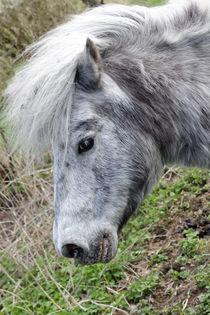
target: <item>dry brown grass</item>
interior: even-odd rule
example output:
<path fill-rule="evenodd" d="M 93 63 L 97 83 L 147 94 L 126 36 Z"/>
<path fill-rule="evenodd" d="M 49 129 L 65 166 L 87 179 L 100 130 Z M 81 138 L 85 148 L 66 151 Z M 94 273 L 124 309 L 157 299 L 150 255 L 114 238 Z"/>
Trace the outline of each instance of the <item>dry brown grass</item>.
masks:
<path fill-rule="evenodd" d="M 12 2 L 2 0 L 2 10 L 0 13 L 0 94 L 6 86 L 8 80 L 13 74 L 16 62 L 22 51 L 31 43 L 44 33 L 66 19 L 69 14 L 75 14 L 84 9 L 84 5 L 81 0 L 41 0 L 31 1 L 25 0 L 19 5 L 14 7 L 10 5 Z M 0 119 L 0 212 L 1 221 L 5 222 L 5 218 L 8 218 L 5 225 L 2 229 L 1 237 L 4 233 L 4 240 L 12 241 L 9 236 L 17 228 L 15 218 L 21 211 L 21 218 L 24 217 L 24 203 L 27 203 L 27 211 L 33 211 L 33 207 L 37 209 L 37 203 L 39 206 L 48 201 L 39 200 L 40 196 L 47 196 L 50 190 L 48 186 L 52 185 L 44 182 L 40 176 L 34 176 L 33 179 L 30 175 L 26 175 L 23 163 L 16 157 L 10 155 L 10 149 L 4 127 Z M 1 247 L 5 246 L 5 241 L 0 239 Z M 42 169 L 46 167 L 42 165 Z M 42 190 L 44 188 L 44 195 Z"/>
<path fill-rule="evenodd" d="M 18 6 L 14 7 L 8 6 L 8 1 L 3 1 L 3 9 L 0 13 L 0 91 L 6 87 L 6 83 L 9 77 L 13 74 L 15 61 L 22 51 L 31 43 L 44 33 L 58 24 L 65 20 L 68 15 L 77 13 L 84 9 L 84 5 L 81 0 L 41 0 L 31 1 L 25 0 Z"/>
<path fill-rule="evenodd" d="M 2 10 L 0 13 L 0 94 L 6 86 L 8 79 L 14 74 L 15 64 L 18 64 L 17 60 L 24 49 L 41 35 L 66 19 L 69 14 L 75 14 L 84 9 L 84 5 L 81 0 L 41 0 L 31 1 L 25 0 L 18 6 L 12 7 L 9 1 L 2 0 Z M 10 155 L 11 150 L 9 146 L 5 130 L 0 116 L 0 216 L 1 222 L 8 218 L 6 225 L 2 229 L 1 237 L 4 233 L 4 238 L 9 240 L 8 235 L 16 228 L 14 227 L 15 217 L 12 213 L 19 213 L 27 200 L 32 209 L 33 199 L 35 203 L 40 203 L 37 199 L 41 188 L 43 184 L 40 180 L 40 177 L 35 176 L 33 180 L 39 182 L 33 182 L 30 176 L 25 175 L 25 167 L 21 161 L 15 157 Z M 4 241 L 0 239 L 1 247 L 5 245 Z M 45 188 L 45 197 L 49 189 Z M 21 218 L 25 215 L 21 213 Z"/>
<path fill-rule="evenodd" d="M 2 298 L 7 298 L 11 294 L 3 289 L 4 288 L 6 279 L 10 280 L 15 285 L 15 289 L 12 293 L 14 302 L 20 300 L 19 294 L 24 288 L 17 281 L 17 274 L 19 279 L 24 279 L 26 272 L 30 275 L 32 280 L 28 282 L 28 286 L 34 286 L 34 290 L 42 291 L 46 295 L 50 302 L 54 304 L 56 308 L 62 310 L 62 308 L 57 304 L 46 290 L 42 287 L 41 280 L 33 275 L 30 270 L 31 266 L 36 266 L 40 271 L 40 275 L 48 282 L 50 281 L 55 284 L 64 299 L 65 297 L 65 290 L 61 290 L 53 276 L 53 272 L 48 266 L 52 267 L 57 255 L 52 249 L 53 198 L 52 171 L 51 167 L 41 160 L 31 164 L 30 168 L 24 166 L 20 159 L 12 157 L 11 161 L 5 160 L 6 164 L 1 169 L 0 202 L 0 268 L 3 276 L 0 285 L 0 291 Z M 8 265 L 5 269 L 3 261 L 10 259 L 16 267 L 11 273 Z M 50 263 L 46 265 L 45 259 L 46 255 L 46 246 L 48 251 L 52 252 L 50 259 Z M 33 313 L 26 306 L 25 313 Z M 41 268 L 37 262 L 37 258 L 41 263 Z M 3 308 L 3 311 L 8 311 Z"/>
<path fill-rule="evenodd" d="M 25 272 L 29 271 L 30 267 L 36 264 L 36 259 L 45 256 L 45 245 L 52 242 L 53 200 L 52 173 L 50 163 L 42 160 L 31 163 L 30 167 L 26 166 L 18 156 L 10 154 L 11 150 L 7 138 L 6 133 L 0 116 L 0 251 L 1 255 L 0 268 L 4 275 L 14 283 L 16 287 L 13 298 L 18 300 L 18 293 L 22 289 L 13 277 L 19 270 L 20 278 L 24 278 Z M 32 1 L 24 0 L 19 6 L 15 7 L 8 6 L 8 1 L 2 1 L 3 9 L 0 13 L 0 95 L 6 86 L 9 79 L 14 73 L 15 66 L 20 62 L 19 57 L 22 51 L 31 43 L 44 33 L 67 19 L 69 14 L 75 14 L 86 8 L 81 0 L 40 0 Z M 17 267 L 13 274 L 8 270 L 4 268 L 1 262 L 10 257 Z M 43 269 L 41 273 L 44 277 L 50 279 L 58 286 L 49 269 L 43 262 Z M 34 279 L 34 285 L 44 292 L 51 302 L 61 309 L 41 286 L 38 279 Z M 9 294 L 1 290 L 1 296 Z M 0 285 L 1 289 L 4 285 L 4 280 Z M 30 311 L 26 306 L 26 311 Z"/>

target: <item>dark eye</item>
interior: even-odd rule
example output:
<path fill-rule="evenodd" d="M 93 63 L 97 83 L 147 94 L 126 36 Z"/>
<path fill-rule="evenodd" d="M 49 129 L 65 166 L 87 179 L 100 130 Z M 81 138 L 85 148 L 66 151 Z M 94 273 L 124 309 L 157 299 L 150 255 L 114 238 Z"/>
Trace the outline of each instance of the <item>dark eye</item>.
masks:
<path fill-rule="evenodd" d="M 79 142 L 78 149 L 78 153 L 80 154 L 89 150 L 93 147 L 94 143 L 94 139 L 92 138 L 87 138 L 85 139 L 84 139 Z"/>

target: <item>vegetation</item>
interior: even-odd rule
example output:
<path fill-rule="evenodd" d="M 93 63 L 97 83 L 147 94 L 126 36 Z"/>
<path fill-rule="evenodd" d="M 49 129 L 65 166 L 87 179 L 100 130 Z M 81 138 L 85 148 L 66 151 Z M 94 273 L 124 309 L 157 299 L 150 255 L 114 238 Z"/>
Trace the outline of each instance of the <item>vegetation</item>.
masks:
<path fill-rule="evenodd" d="M 122 230 L 117 255 L 110 263 L 81 267 L 70 260 L 59 257 L 55 252 L 52 242 L 53 204 L 53 193 L 51 160 L 49 156 L 32 164 L 30 169 L 26 169 L 25 165 L 17 155 L 9 155 L 9 145 L 4 132 L 7 127 L 0 125 L 0 224 L 0 314 L 85 314 L 175 314 L 192 315 L 196 314 L 207 315 L 210 309 L 209 241 L 210 207 L 210 172 L 206 170 L 166 168 L 165 173 L 159 184 L 146 199 L 141 207 Z M 13 61 L 25 46 L 42 33 L 63 19 L 65 12 L 71 12 L 70 1 L 24 1 L 20 8 L 7 8 L 0 20 L 0 60 L 2 55 L 8 63 L 8 73 L 0 74 L 2 89 L 12 72 Z M 11 46 L 2 45 L 2 20 L 7 33 L 15 36 L 15 40 L 3 40 Z M 33 24 L 25 17 L 22 12 L 37 12 L 32 14 Z M 75 10 L 81 10 L 84 6 L 75 0 L 74 5 Z M 154 5 L 161 1 L 147 1 L 147 5 Z M 23 29 L 31 36 L 22 35 Z"/>
<path fill-rule="evenodd" d="M 13 231 L 1 255 L 2 273 L 0 283 L 2 298 L 2 314 L 50 314 L 59 310 L 59 314 L 81 314 L 85 311 L 90 314 L 208 314 L 210 293 L 208 273 L 208 245 L 207 230 L 199 237 L 200 233 L 207 227 L 209 198 L 209 172 L 192 169 L 185 170 L 168 169 L 160 183 L 146 199 L 140 209 L 121 231 L 119 249 L 116 257 L 111 263 L 81 267 L 66 259 L 58 257 L 51 245 L 51 237 L 53 211 L 48 211 L 43 200 L 40 208 L 34 205 L 34 212 L 30 209 L 20 211 L 12 223 Z M 49 191 L 48 180 L 49 170 L 43 171 L 35 175 L 40 178 Z M 194 229 L 187 227 L 190 222 Z M 23 218 L 27 213 L 27 218 L 24 223 Z M 36 198 L 34 202 L 38 203 L 40 199 Z M 32 202 L 31 197 L 27 202 Z M 11 238 L 15 239 L 12 243 Z"/>
<path fill-rule="evenodd" d="M 0 14 L 0 90 L 4 89 L 8 78 L 13 74 L 14 68 L 14 63 L 21 53 L 27 46 L 41 35 L 65 19 L 69 13 L 74 14 L 85 8 L 81 0 L 63 0 L 61 1 L 57 0 L 53 1 L 49 0 L 41 0 L 31 1 L 24 0 L 17 6 L 11 5 L 16 1 L 10 0 L 0 0 L 2 4 Z"/>

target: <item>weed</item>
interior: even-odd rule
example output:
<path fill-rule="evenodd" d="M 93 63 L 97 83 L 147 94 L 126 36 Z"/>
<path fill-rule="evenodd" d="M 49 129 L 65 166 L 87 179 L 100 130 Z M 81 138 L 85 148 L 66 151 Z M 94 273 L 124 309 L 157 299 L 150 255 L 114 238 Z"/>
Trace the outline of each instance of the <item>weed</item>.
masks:
<path fill-rule="evenodd" d="M 203 242 L 203 241 L 198 238 L 199 231 L 194 231 L 193 233 L 192 229 L 190 229 L 188 230 L 183 232 L 183 233 L 186 237 L 186 239 L 179 241 L 180 250 L 182 254 L 186 255 L 187 257 L 191 258 L 198 253 L 200 246 L 202 246 Z"/>

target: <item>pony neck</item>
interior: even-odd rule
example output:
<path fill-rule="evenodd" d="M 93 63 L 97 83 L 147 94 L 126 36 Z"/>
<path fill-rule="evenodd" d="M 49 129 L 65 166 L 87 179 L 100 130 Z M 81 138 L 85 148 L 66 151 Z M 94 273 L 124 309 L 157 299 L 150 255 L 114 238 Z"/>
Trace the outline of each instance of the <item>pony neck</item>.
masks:
<path fill-rule="evenodd" d="M 137 62 L 135 57 L 130 56 L 129 59 L 125 57 L 109 64 L 109 68 L 105 69 L 108 73 L 129 97 L 131 101 L 130 114 L 137 130 L 139 130 L 139 136 L 143 132 L 147 134 L 153 138 L 162 156 L 164 163 L 174 163 L 179 165 L 205 167 L 210 167 L 210 112 L 209 108 L 210 98 L 210 85 L 209 78 L 204 76 L 208 73 L 195 73 L 195 60 L 189 60 L 188 56 L 181 56 L 172 58 L 171 53 L 164 54 L 143 56 Z M 208 67 L 210 72 L 210 61 Z M 206 82 L 206 87 L 202 82 Z"/>

